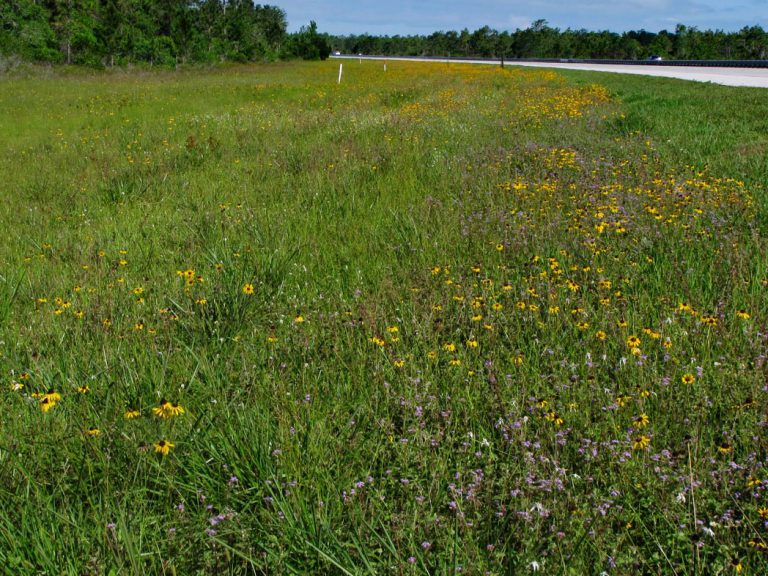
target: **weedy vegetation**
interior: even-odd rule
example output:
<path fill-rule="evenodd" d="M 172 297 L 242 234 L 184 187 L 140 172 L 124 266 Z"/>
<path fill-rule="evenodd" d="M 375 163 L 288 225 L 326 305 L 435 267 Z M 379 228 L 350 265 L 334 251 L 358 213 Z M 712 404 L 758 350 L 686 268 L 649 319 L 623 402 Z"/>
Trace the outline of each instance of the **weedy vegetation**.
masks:
<path fill-rule="evenodd" d="M 297 63 L 158 72 L 83 72 L 60 69 L 0 79 L 0 188 L 0 379 L 0 572 L 7 574 L 616 574 L 765 574 L 768 569 L 768 444 L 766 439 L 768 387 L 767 127 L 765 92 L 668 80 L 460 65 L 346 61 L 342 84 L 336 84 L 338 63 Z"/>

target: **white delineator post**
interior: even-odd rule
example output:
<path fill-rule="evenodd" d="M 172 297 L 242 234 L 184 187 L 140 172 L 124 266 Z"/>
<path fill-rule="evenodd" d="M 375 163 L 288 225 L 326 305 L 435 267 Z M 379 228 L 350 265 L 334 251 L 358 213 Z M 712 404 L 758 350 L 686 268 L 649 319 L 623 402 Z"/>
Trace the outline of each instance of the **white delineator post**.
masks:
<path fill-rule="evenodd" d="M 341 83 L 343 67 L 343 64 L 340 63 L 339 70 L 338 78 L 338 82 L 336 83 L 340 84 Z"/>

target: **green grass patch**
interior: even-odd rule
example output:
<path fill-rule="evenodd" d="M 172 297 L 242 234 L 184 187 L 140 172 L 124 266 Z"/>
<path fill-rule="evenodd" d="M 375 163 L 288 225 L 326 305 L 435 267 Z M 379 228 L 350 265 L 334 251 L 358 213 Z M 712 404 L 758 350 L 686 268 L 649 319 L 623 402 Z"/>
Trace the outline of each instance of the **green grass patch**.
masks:
<path fill-rule="evenodd" d="M 514 574 L 532 571 L 561 574 L 761 574 L 768 569 L 766 408 L 768 279 L 764 92 L 647 78 L 438 64 L 346 62 L 341 85 L 334 62 L 225 67 L 175 72 L 62 73 L 1 80 L 0 100 L 3 242 L 0 246 L 0 498 L 0 564 L 8 574 Z"/>

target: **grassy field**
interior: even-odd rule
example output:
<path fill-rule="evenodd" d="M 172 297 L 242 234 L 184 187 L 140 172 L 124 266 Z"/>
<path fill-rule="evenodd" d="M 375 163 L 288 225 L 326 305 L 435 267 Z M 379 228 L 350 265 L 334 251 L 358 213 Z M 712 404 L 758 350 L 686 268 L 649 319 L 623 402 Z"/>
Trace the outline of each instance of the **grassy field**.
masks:
<path fill-rule="evenodd" d="M 337 86 L 338 63 L 325 62 L 180 71 L 93 73 L 61 69 L 0 79 L 0 227 L 5 233 L 0 249 L 0 574 L 610 574 L 765 574 L 768 570 L 768 246 L 768 102 L 763 91 L 625 76 L 437 64 L 345 62 L 343 82 Z"/>

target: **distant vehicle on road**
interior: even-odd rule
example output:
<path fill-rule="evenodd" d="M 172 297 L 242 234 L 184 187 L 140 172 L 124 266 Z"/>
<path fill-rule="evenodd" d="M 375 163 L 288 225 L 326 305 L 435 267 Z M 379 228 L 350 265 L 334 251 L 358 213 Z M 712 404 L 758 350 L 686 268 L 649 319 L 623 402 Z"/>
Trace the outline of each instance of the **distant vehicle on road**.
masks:
<path fill-rule="evenodd" d="M 647 60 L 650 61 L 661 61 L 663 60 L 662 56 L 656 55 L 650 55 Z"/>
<path fill-rule="evenodd" d="M 340 56 L 341 54 L 341 52 L 339 51 L 334 51 L 334 55 L 336 56 Z"/>

